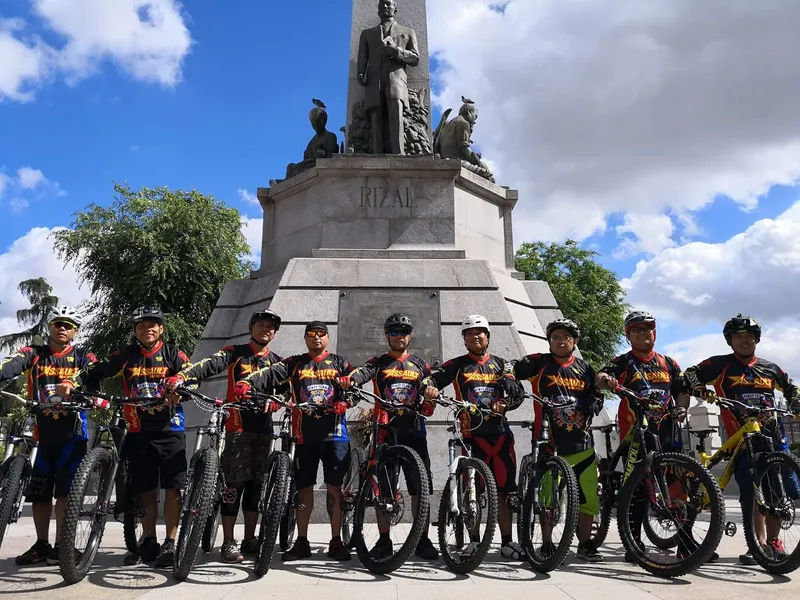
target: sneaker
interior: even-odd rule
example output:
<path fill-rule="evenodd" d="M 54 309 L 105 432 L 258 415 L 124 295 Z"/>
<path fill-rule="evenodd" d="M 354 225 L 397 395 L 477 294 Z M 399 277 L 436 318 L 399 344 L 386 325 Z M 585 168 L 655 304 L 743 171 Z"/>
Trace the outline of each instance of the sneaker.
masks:
<path fill-rule="evenodd" d="M 391 538 L 385 537 L 387 538 L 381 537 L 370 551 L 370 557 L 376 560 L 380 560 L 388 558 L 394 554 L 393 549 L 393 544 Z"/>
<path fill-rule="evenodd" d="M 155 561 L 160 553 L 161 547 L 156 538 L 154 537 L 148 537 L 143 540 L 136 553 L 127 552 L 122 562 L 127 566 L 132 566 L 141 562 L 144 563 L 150 563 Z"/>
<path fill-rule="evenodd" d="M 433 545 L 432 541 L 427 537 L 425 537 L 420 539 L 420 540 L 415 551 L 416 556 L 428 561 L 437 560 L 439 556 L 439 552 Z"/>
<path fill-rule="evenodd" d="M 520 544 L 512 541 L 502 546 L 500 550 L 500 556 L 505 559 L 517 561 L 526 559 L 526 553 Z"/>
<path fill-rule="evenodd" d="M 21 555 L 15 558 L 15 562 L 17 565 L 24 566 L 36 564 L 46 561 L 53 549 L 47 540 L 38 540 L 32 547 Z"/>
<path fill-rule="evenodd" d="M 59 545 L 55 545 L 52 549 L 50 553 L 47 558 L 47 564 L 51 566 L 58 566 L 60 561 L 59 556 L 60 551 L 59 549 Z M 82 556 L 82 552 L 76 549 L 74 551 L 74 557 L 75 563 L 79 562 Z"/>
<path fill-rule="evenodd" d="M 767 544 L 772 551 L 773 556 L 771 557 L 775 560 L 784 560 L 787 556 L 784 546 L 781 540 L 777 538 L 772 539 L 768 540 Z"/>
<path fill-rule="evenodd" d="M 587 562 L 603 562 L 603 556 L 598 551 L 595 545 L 592 541 L 588 541 L 584 542 L 579 542 L 576 554 L 577 558 Z"/>
<path fill-rule="evenodd" d="M 257 554 L 258 550 L 258 537 L 253 537 L 243 541 L 240 548 L 242 554 L 246 556 L 253 556 Z"/>
<path fill-rule="evenodd" d="M 155 561 L 154 568 L 170 568 L 174 566 L 175 558 L 175 544 L 173 540 L 166 540 L 161 546 L 160 551 Z"/>
<path fill-rule="evenodd" d="M 681 561 L 691 556 L 697 549 L 696 547 L 694 548 L 678 548 L 676 555 L 677 560 Z M 719 555 L 717 552 L 713 552 L 706 562 L 711 563 L 715 562 L 719 559 Z"/>
<path fill-rule="evenodd" d="M 477 550 L 480 545 L 476 542 L 470 542 L 462 551 L 459 558 L 463 561 L 469 560 Z"/>
<path fill-rule="evenodd" d="M 339 561 L 347 561 L 351 560 L 351 555 L 349 550 L 345 544 L 343 543 L 341 539 L 335 539 L 330 542 L 328 549 L 327 556 L 332 559 Z"/>
<path fill-rule="evenodd" d="M 291 549 L 283 553 L 281 556 L 282 561 L 292 561 L 310 558 L 312 554 L 310 549 L 310 545 L 307 539 L 298 538 L 294 543 Z"/>
<path fill-rule="evenodd" d="M 222 562 L 229 563 L 241 563 L 244 559 L 243 553 L 240 551 L 238 543 L 235 539 L 224 541 L 221 547 L 220 554 Z"/>
<path fill-rule="evenodd" d="M 751 552 L 749 551 L 739 555 L 739 560 L 740 564 L 745 565 L 751 566 L 758 565 L 756 561 L 753 557 Z"/>

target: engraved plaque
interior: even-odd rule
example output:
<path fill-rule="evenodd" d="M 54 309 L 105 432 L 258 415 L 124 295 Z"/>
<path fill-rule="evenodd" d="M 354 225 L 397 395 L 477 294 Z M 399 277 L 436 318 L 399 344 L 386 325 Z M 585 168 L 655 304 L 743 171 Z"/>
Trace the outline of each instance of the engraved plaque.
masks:
<path fill-rule="evenodd" d="M 373 356 L 379 356 L 389 351 L 389 346 L 383 331 L 383 325 L 387 317 L 394 313 L 405 313 L 410 317 L 414 325 L 414 334 L 408 351 L 425 359 L 434 367 L 439 365 L 442 359 L 439 291 L 398 291 L 349 290 L 341 292 L 339 301 L 337 353 L 348 359 L 353 366 L 360 366 Z"/>

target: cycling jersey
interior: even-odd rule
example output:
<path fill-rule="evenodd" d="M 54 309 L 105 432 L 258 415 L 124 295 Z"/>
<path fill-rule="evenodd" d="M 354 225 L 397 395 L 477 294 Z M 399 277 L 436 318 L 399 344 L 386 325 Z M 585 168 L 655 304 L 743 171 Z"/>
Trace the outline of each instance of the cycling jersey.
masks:
<path fill-rule="evenodd" d="M 596 401 L 602 402 L 602 396 L 598 396 L 595 386 L 595 373 L 592 367 L 584 360 L 573 355 L 565 363 L 559 363 L 551 353 L 528 355 L 513 364 L 514 376 L 519 380 L 529 380 L 534 394 L 558 402 L 576 402 L 575 407 L 552 410 L 550 421 L 552 438 L 555 443 L 557 452 L 562 455 L 569 455 L 587 450 L 593 445 L 589 430 Z M 534 439 L 538 439 L 541 431 L 542 413 L 542 406 L 540 402 L 534 402 Z"/>
<path fill-rule="evenodd" d="M 502 377 L 512 378 L 511 363 L 502 358 L 488 354 L 478 357 L 470 353 L 445 362 L 423 381 L 424 386 L 430 385 L 441 390 L 452 383 L 454 386 L 456 398 L 473 404 L 482 408 L 490 408 L 493 402 L 502 398 L 503 394 L 500 384 Z M 462 411 L 461 416 L 461 429 L 463 437 L 488 437 L 511 433 L 506 416 L 498 414 L 492 415 Z M 518 407 L 520 403 L 509 403 L 508 411 Z"/>
<path fill-rule="evenodd" d="M 647 400 L 645 404 L 649 408 L 645 411 L 648 421 L 648 430 L 660 435 L 663 444 L 670 442 L 664 449 L 680 446 L 682 438 L 680 428 L 668 414 L 670 398 L 689 393 L 679 366 L 675 360 L 667 356 L 651 351 L 649 355 L 643 356 L 632 350 L 611 360 L 600 372 L 614 376 L 621 385 L 630 389 L 642 398 Z M 623 440 L 635 420 L 635 416 L 627 400 L 623 396 L 618 411 L 620 434 Z M 661 392 L 659 402 L 649 395 L 655 391 Z"/>
<path fill-rule="evenodd" d="M 421 401 L 420 387 L 422 380 L 431 374 L 431 368 L 425 360 L 416 356 L 405 353 L 398 357 L 387 354 L 372 358 L 363 366 L 355 369 L 350 376 L 351 381 L 359 387 L 372 379 L 375 394 L 394 403 L 401 403 L 415 410 Z M 391 426 L 398 431 L 400 438 L 410 435 L 422 437 L 426 437 L 426 420 L 424 416 L 414 411 L 401 410 L 393 411 Z M 390 416 L 386 409 L 376 402 L 373 417 L 381 424 L 387 424 Z"/>
<path fill-rule="evenodd" d="M 92 388 L 99 386 L 101 380 L 120 375 L 125 396 L 133 398 L 154 398 L 162 396 L 164 391 L 160 383 L 162 379 L 176 374 L 190 363 L 185 353 L 173 346 L 159 341 L 149 351 L 137 344 L 115 351 L 106 361 L 96 362 L 69 379 L 76 387 L 85 386 Z M 166 405 L 145 409 L 127 405 L 122 408 L 128 432 L 156 432 L 163 431 L 180 432 L 185 431 L 184 412 L 180 404 L 173 408 Z"/>
<path fill-rule="evenodd" d="M 755 357 L 745 363 L 733 354 L 711 357 L 685 371 L 685 378 L 691 388 L 696 388 L 706 384 L 713 384 L 716 395 L 756 406 L 775 406 L 774 390 L 778 389 L 783 393 L 789 403 L 800 399 L 800 390 L 788 375 L 775 363 Z M 732 436 L 745 422 L 736 411 L 721 409 L 721 415 L 728 437 Z M 782 436 L 782 426 L 779 419 L 775 420 L 775 413 L 764 413 L 762 422 L 767 425 L 767 430 L 772 434 Z"/>
<path fill-rule="evenodd" d="M 228 402 L 237 402 L 233 390 L 236 383 L 257 370 L 279 362 L 283 359 L 266 347 L 259 352 L 252 342 L 247 344 L 227 346 L 211 356 L 185 368 L 180 373 L 184 378 L 186 385 L 197 386 L 203 380 L 227 370 L 228 382 L 226 398 Z M 249 411 L 243 412 L 233 407 L 229 407 L 225 427 L 227 431 L 257 433 L 272 433 L 272 419 L 270 414 L 256 414 Z"/>
<path fill-rule="evenodd" d="M 56 385 L 66 378 L 70 377 L 97 360 L 93 353 L 74 348 L 70 343 L 62 351 L 56 352 L 48 345 L 28 346 L 0 361 L 0 381 L 14 378 L 27 371 L 28 392 L 30 399 L 35 400 L 42 404 L 52 403 Z M 45 409 L 36 415 L 36 437 L 46 443 L 60 443 L 70 439 L 81 440 L 88 440 L 88 419 L 85 411 L 75 413 L 54 409 Z"/>
<path fill-rule="evenodd" d="M 255 390 L 261 391 L 273 389 L 288 382 L 291 386 L 294 403 L 310 403 L 322 406 L 330 406 L 337 401 L 345 401 L 342 392 L 336 381 L 339 377 L 349 375 L 353 369 L 345 358 L 326 351 L 316 357 L 305 354 L 292 356 L 257 371 L 244 378 Z M 348 441 L 346 416 L 320 411 L 307 411 L 294 410 L 292 416 L 293 431 L 298 444 L 326 441 Z"/>

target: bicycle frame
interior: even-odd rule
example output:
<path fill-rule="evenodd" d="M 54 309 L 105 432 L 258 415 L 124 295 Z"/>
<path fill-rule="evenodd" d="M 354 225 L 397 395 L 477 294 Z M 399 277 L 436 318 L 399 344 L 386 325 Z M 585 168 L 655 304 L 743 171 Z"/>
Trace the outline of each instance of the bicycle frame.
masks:
<path fill-rule="evenodd" d="M 705 440 L 701 439 L 699 445 L 698 458 L 703 466 L 710 469 L 717 465 L 724 460 L 729 460 L 723 473 L 718 479 L 720 487 L 723 491 L 734 476 L 737 459 L 741 451 L 747 451 L 752 459 L 752 444 L 747 442 L 751 436 L 760 435 L 770 443 L 770 450 L 772 450 L 772 440 L 762 434 L 760 424 L 755 417 L 748 417 L 744 425 L 720 447 L 717 451 L 710 455 L 705 452 Z"/>

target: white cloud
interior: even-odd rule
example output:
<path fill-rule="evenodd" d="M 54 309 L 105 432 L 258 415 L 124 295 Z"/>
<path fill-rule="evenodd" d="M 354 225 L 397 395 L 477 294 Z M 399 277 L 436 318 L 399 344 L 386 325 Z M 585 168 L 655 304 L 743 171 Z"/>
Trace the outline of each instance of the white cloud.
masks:
<path fill-rule="evenodd" d="M 13 213 L 19 213 L 25 210 L 29 206 L 29 202 L 22 198 L 14 198 L 10 200 L 9 205 Z"/>
<path fill-rule="evenodd" d="M 182 5 L 176 0 L 45 0 L 32 0 L 32 12 L 47 29 L 55 33 L 63 43 L 57 47 L 46 44 L 38 37 L 26 35 L 25 22 L 21 19 L 0 21 L 0 55 L 7 59 L 0 62 L 0 101 L 5 97 L 18 101 L 28 101 L 33 98 L 35 89 L 43 84 L 54 71 L 62 73 L 71 84 L 94 74 L 104 60 L 109 60 L 137 80 L 174 87 L 181 79 L 183 62 L 193 43 L 185 23 Z"/>
<path fill-rule="evenodd" d="M 22 189 L 26 189 L 28 190 L 33 189 L 47 181 L 41 170 L 25 166 L 18 169 L 17 174 L 18 184 Z"/>
<path fill-rule="evenodd" d="M 502 11 L 493 8 L 497 0 L 430 0 L 428 7 L 430 50 L 444 65 L 434 76 L 441 87 L 436 103 L 457 109 L 462 94 L 474 99 L 482 113 L 473 137 L 487 158 L 495 161 L 499 182 L 520 188 L 520 200 L 515 218 L 519 239 L 561 239 L 569 235 L 580 239 L 605 228 L 608 214 L 620 212 L 634 215 L 687 214 L 710 203 L 720 194 L 731 196 L 746 210 L 773 185 L 800 180 L 800 121 L 796 107 L 800 89 L 800 41 L 795 24 L 800 22 L 800 2 L 727 0 L 657 2 L 581 0 L 550 2 L 510 0 Z M 683 235 L 698 234 L 690 228 Z"/>
<path fill-rule="evenodd" d="M 260 262 L 262 244 L 263 222 L 263 218 L 251 218 L 243 214 L 241 217 L 241 230 L 247 241 L 251 251 L 248 258 L 258 266 Z"/>
<path fill-rule="evenodd" d="M 52 228 L 39 227 L 30 230 L 23 236 L 14 241 L 6 251 L 0 255 L 0 270 L 7 285 L 0 286 L 0 334 L 19 330 L 15 315 L 17 310 L 29 307 L 28 303 L 17 289 L 19 282 L 33 278 L 44 277 L 53 288 L 54 295 L 58 296 L 60 302 L 75 305 L 89 296 L 89 292 L 80 290 L 78 286 L 76 273 L 70 265 L 65 266 L 56 256 L 53 250 L 53 241 L 49 234 L 62 228 Z"/>
<path fill-rule="evenodd" d="M 245 189 L 237 189 L 241 201 L 248 204 L 260 205 L 259 201 L 256 195 L 252 194 L 252 193 Z"/>
<path fill-rule="evenodd" d="M 4 192 L 10 181 L 10 178 L 2 172 L 0 172 L 0 198 L 2 198 Z"/>
<path fill-rule="evenodd" d="M 616 253 L 617 258 L 637 254 L 641 252 L 654 254 L 673 245 L 672 238 L 674 227 L 672 220 L 669 215 L 661 214 L 643 214 L 629 213 L 624 215 L 622 224 L 616 227 L 616 232 L 622 239 L 620 247 Z M 624 237 L 625 233 L 634 235 L 632 237 Z"/>

